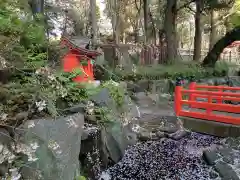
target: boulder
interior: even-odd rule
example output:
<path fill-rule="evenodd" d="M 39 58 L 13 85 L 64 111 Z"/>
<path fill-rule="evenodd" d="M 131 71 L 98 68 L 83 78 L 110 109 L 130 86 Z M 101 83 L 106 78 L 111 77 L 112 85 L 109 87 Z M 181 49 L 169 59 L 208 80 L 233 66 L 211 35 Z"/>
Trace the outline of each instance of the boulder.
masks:
<path fill-rule="evenodd" d="M 140 115 L 136 105 L 134 104 L 128 96 L 124 96 L 124 102 L 120 109 L 116 104 L 112 98 L 108 89 L 103 89 L 103 90 L 91 98 L 95 105 L 101 107 L 106 107 L 111 110 L 108 121 L 105 122 L 101 129 L 101 137 L 104 151 L 109 155 L 109 159 L 113 160 L 114 162 L 118 162 L 122 157 L 124 153 L 128 146 L 136 143 L 137 139 L 136 134 L 133 132 L 132 127 L 133 124 L 136 123 L 136 119 L 138 119 Z"/>
<path fill-rule="evenodd" d="M 205 150 L 203 153 L 203 158 L 206 162 L 208 165 L 215 165 L 216 162 L 219 158 L 220 160 L 220 155 L 215 151 Z"/>
<path fill-rule="evenodd" d="M 240 180 L 240 179 L 237 174 L 235 170 L 234 172 L 234 169 L 228 164 L 222 161 L 220 161 L 216 163 L 215 168 L 218 173 L 219 173 L 222 178 L 222 179 L 231 180 Z"/>
<path fill-rule="evenodd" d="M 18 140 L 18 146 L 24 145 L 28 147 L 27 150 L 30 149 L 33 157 L 30 158 L 29 152 L 27 152 L 27 156 L 23 156 L 22 161 L 28 165 L 21 168 L 21 172 L 23 179 L 40 179 L 40 177 L 44 179 L 49 179 L 70 180 L 74 179 L 80 170 L 79 162 L 78 157 L 80 152 L 81 142 L 81 137 L 83 132 L 84 118 L 83 114 L 78 113 L 73 115 L 65 117 L 60 117 L 56 119 L 41 119 L 28 121 L 19 128 L 16 132 L 16 137 Z"/>

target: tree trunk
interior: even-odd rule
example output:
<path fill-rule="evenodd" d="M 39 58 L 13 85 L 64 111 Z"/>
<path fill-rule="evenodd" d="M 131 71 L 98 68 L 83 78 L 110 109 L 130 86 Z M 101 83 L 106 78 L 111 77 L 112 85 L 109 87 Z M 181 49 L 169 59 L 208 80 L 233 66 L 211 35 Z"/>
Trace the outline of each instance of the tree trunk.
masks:
<path fill-rule="evenodd" d="M 115 66 L 121 63 L 120 60 L 120 56 L 118 47 L 120 40 L 120 36 L 119 19 L 119 4 L 118 0 L 112 0 L 112 7 L 111 7 L 113 11 L 112 12 L 112 21 L 113 37 L 115 47 L 112 48 L 114 48 L 113 52 L 114 50 L 114 58 L 113 56 L 114 66 Z"/>
<path fill-rule="evenodd" d="M 202 35 L 201 18 L 202 2 L 202 0 L 197 0 L 195 1 L 196 5 L 195 22 L 195 28 L 194 45 L 194 51 L 193 60 L 195 61 L 199 61 L 201 58 L 201 49 L 202 39 Z"/>
<path fill-rule="evenodd" d="M 215 64 L 223 50 L 232 43 L 237 40 L 240 40 L 240 26 L 239 26 L 228 32 L 227 31 L 226 35 L 219 40 L 217 42 L 209 52 L 205 58 L 202 64 L 204 66 L 214 67 Z"/>
<path fill-rule="evenodd" d="M 97 24 L 96 11 L 97 7 L 96 6 L 96 0 L 90 0 L 90 5 L 91 21 L 91 28 L 92 38 L 91 36 L 92 40 L 92 46 L 94 49 L 97 43 Z"/>
<path fill-rule="evenodd" d="M 134 42 L 137 43 L 138 43 L 139 39 L 139 30 L 138 29 L 139 27 L 138 26 L 134 28 Z"/>
<path fill-rule="evenodd" d="M 210 14 L 211 18 L 211 24 L 210 35 L 209 46 L 209 50 L 210 52 L 216 42 L 217 40 L 217 28 L 216 24 L 218 16 L 218 14 L 213 8 L 210 13 L 212 14 Z"/>
<path fill-rule="evenodd" d="M 227 17 L 224 21 L 224 25 L 226 29 L 226 33 L 227 32 L 231 30 L 231 24 L 229 18 Z"/>
<path fill-rule="evenodd" d="M 29 2 L 29 3 L 31 7 L 33 15 L 38 14 L 36 13 L 40 13 L 43 14 L 44 12 L 44 0 L 32 0 L 30 1 Z"/>
<path fill-rule="evenodd" d="M 148 41 L 148 34 L 149 36 L 148 29 L 148 20 L 149 10 L 148 12 L 149 9 L 148 4 L 148 0 L 143 0 L 143 5 L 144 19 L 144 29 L 145 33 L 144 31 L 145 39 L 145 45 Z"/>
<path fill-rule="evenodd" d="M 149 42 L 149 36 L 148 38 L 149 34 L 148 29 L 148 24 L 149 20 L 148 22 L 149 9 L 148 4 L 148 0 L 143 0 L 143 6 L 144 22 L 144 63 L 146 64 L 150 64 L 151 62 L 150 58 L 149 60 L 148 52 L 148 48 L 147 46 Z"/>
<path fill-rule="evenodd" d="M 158 32 L 159 36 L 159 48 L 158 46 L 159 50 L 159 62 L 157 63 L 161 64 L 165 64 L 166 63 L 166 59 L 165 44 L 165 33 L 164 31 L 160 29 Z"/>
<path fill-rule="evenodd" d="M 166 34 L 167 48 L 166 57 L 167 55 L 167 63 L 173 63 L 173 61 L 175 61 L 177 57 L 177 50 L 176 33 L 176 26 L 177 4 L 177 0 L 168 0 L 165 12 L 164 26 Z"/>
<path fill-rule="evenodd" d="M 152 32 L 153 38 L 153 42 L 156 46 L 157 42 L 157 36 L 156 27 L 153 16 L 150 10 L 150 7 L 149 10 L 149 16 L 152 26 Z"/>
<path fill-rule="evenodd" d="M 113 3 L 113 7 L 114 13 L 112 15 L 112 23 L 113 29 L 112 27 L 113 31 L 113 36 L 115 44 L 119 44 L 120 40 L 120 35 L 119 20 L 119 7 L 118 0 L 112 0 L 114 1 Z"/>

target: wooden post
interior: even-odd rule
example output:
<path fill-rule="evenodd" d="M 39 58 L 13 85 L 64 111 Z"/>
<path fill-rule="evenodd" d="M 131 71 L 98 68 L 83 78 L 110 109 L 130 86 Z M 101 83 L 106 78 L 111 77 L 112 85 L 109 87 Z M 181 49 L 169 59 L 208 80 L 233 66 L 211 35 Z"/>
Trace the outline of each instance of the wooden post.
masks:
<path fill-rule="evenodd" d="M 181 78 L 177 78 L 176 81 L 175 93 L 174 100 L 174 108 L 176 116 L 179 116 L 181 111 L 181 107 L 182 93 L 181 95 L 182 85 Z"/>
<path fill-rule="evenodd" d="M 196 84 L 194 76 L 191 76 L 190 79 L 189 90 L 195 90 L 196 88 Z M 193 93 L 190 93 L 189 96 L 189 100 L 191 101 L 195 101 L 195 97 Z"/>
<path fill-rule="evenodd" d="M 217 103 L 220 104 L 222 104 L 223 98 L 222 97 L 224 96 L 219 96 L 219 99 L 217 99 Z M 223 92 L 223 90 L 221 89 L 219 89 L 219 92 Z"/>
<path fill-rule="evenodd" d="M 212 110 L 209 106 L 206 110 L 206 114 L 209 115 L 211 114 Z M 212 103 L 212 96 L 210 94 L 208 97 L 208 102 L 209 104 Z"/>

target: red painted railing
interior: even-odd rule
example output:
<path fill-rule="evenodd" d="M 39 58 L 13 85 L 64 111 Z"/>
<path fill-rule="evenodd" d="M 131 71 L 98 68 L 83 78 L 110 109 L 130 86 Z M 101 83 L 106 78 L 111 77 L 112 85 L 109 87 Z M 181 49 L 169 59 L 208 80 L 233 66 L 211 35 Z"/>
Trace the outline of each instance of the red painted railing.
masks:
<path fill-rule="evenodd" d="M 188 117 L 193 118 L 219 122 L 231 124 L 240 125 L 240 105 L 227 104 L 223 102 L 227 100 L 234 102 L 240 102 L 240 87 L 216 86 L 198 85 L 194 82 L 189 84 L 189 89 L 185 89 L 180 85 L 175 86 L 175 110 L 176 116 Z M 196 102 L 197 98 L 203 98 L 207 100 L 206 102 L 201 102 L 197 101 Z M 188 105 L 190 110 L 184 110 L 182 105 Z M 204 109 L 204 112 L 198 112 L 191 108 L 198 109 Z M 188 100 L 183 100 L 183 95 L 188 95 Z M 225 112 L 224 116 L 223 114 L 217 114 L 212 111 L 221 112 Z M 227 113 L 234 113 L 238 117 L 232 117 L 234 116 Z M 198 90 L 203 89 L 205 90 Z M 230 91 L 232 92 L 225 92 Z"/>

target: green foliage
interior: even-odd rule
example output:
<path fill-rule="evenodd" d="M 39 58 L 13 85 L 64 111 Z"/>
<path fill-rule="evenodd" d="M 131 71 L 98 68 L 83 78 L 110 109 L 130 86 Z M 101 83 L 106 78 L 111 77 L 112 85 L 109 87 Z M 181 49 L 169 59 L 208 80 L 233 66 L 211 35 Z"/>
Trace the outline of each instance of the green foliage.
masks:
<path fill-rule="evenodd" d="M 82 75 L 82 71 L 80 69 L 76 69 L 76 70 L 70 73 L 68 73 L 60 71 L 60 72 L 56 74 L 56 77 L 64 88 L 65 88 L 66 94 L 66 96 L 62 97 L 63 100 L 71 104 L 74 103 L 76 103 L 82 100 L 86 100 L 89 95 L 87 90 L 85 87 L 85 85 L 74 82 L 73 79 L 74 78 L 77 76 Z"/>
<path fill-rule="evenodd" d="M 236 0 L 233 8 L 234 13 L 231 15 L 231 22 L 233 25 L 234 26 L 240 26 L 240 0 Z"/>
<path fill-rule="evenodd" d="M 112 81 L 108 81 L 102 84 L 103 89 L 104 88 L 107 88 L 109 91 L 111 96 L 119 108 L 120 107 L 123 105 L 124 101 L 124 91 L 120 86 L 119 84 L 111 80 Z"/>
<path fill-rule="evenodd" d="M 83 176 L 80 176 L 76 177 L 76 179 L 74 180 L 88 180 Z"/>
<path fill-rule="evenodd" d="M 112 116 L 113 113 L 109 108 L 105 107 L 95 107 L 94 110 L 94 114 L 96 118 L 96 122 L 98 125 L 103 127 L 107 125 L 105 124 L 112 122 L 114 119 L 113 114 Z"/>
<path fill-rule="evenodd" d="M 0 10 L 0 39 L 5 40 L 0 42 L 0 60 L 3 59 L 7 61 L 7 68 L 11 67 L 11 73 L 12 77 L 11 81 L 0 87 L 1 101 L 0 108 L 2 113 L 6 113 L 8 116 L 8 120 L 14 119 L 17 114 L 21 112 L 27 112 L 28 116 L 33 116 L 37 115 L 38 117 L 50 115 L 53 116 L 58 116 L 60 111 L 57 107 L 57 101 L 62 101 L 69 106 L 80 101 L 87 99 L 94 92 L 94 88 L 86 85 L 73 82 L 73 79 L 77 76 L 83 73 L 78 69 L 71 73 L 65 73 L 60 70 L 55 70 L 49 67 L 49 49 L 52 45 L 47 41 L 43 19 L 39 14 L 32 17 L 31 11 L 26 10 L 30 8 L 26 4 L 22 7 L 21 1 L 11 0 L 8 1 L 0 0 L 1 9 Z M 5 122 L 9 124 L 13 122 Z"/>
<path fill-rule="evenodd" d="M 226 75 L 228 71 L 229 64 L 224 63 L 222 62 L 218 62 L 215 68 L 205 68 L 201 67 L 201 65 L 194 63 L 178 63 L 171 65 L 166 65 L 142 66 L 138 66 L 137 69 L 136 73 L 122 70 L 115 70 L 115 74 L 117 74 L 117 75 L 114 80 L 118 81 L 121 80 L 128 80 L 135 81 L 147 79 L 148 80 L 170 79 L 176 80 L 175 79 L 180 76 L 186 79 L 187 79 L 192 76 L 194 76 L 198 79 L 200 79 L 215 76 L 221 77 Z"/>

